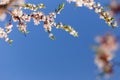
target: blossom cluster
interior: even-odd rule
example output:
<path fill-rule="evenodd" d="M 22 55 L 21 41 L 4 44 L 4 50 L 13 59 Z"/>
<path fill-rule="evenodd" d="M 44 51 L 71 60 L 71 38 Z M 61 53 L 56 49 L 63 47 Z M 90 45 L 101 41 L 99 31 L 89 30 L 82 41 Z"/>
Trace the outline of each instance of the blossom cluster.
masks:
<path fill-rule="evenodd" d="M 21 3 L 21 0 L 3 0 L 5 1 L 1 1 L 1 5 L 0 6 L 4 5 L 6 7 L 2 7 L 5 9 L 0 8 L 0 11 L 2 11 L 0 15 L 0 20 L 3 20 L 3 22 L 6 18 L 6 14 L 10 15 L 11 16 L 10 21 L 6 25 L 5 29 L 6 27 L 6 31 L 5 32 L 2 28 L 1 31 L 0 39 L 1 38 L 5 38 L 5 42 L 6 41 L 10 43 L 13 41 L 11 40 L 9 40 L 8 35 L 12 30 L 13 26 L 13 24 L 11 23 L 16 22 L 19 24 L 17 26 L 20 31 L 26 35 L 29 31 L 27 29 L 27 25 L 25 25 L 31 21 L 33 21 L 35 25 L 39 25 L 42 21 L 43 23 L 43 28 L 44 28 L 46 32 L 48 32 L 50 39 L 54 40 L 55 38 L 53 34 L 51 32 L 53 27 L 57 28 L 58 29 L 62 29 L 68 32 L 75 37 L 79 36 L 78 35 L 78 34 L 72 27 L 68 25 L 64 25 L 60 22 L 61 23 L 57 23 L 56 24 L 55 19 L 58 13 L 59 15 L 60 13 L 64 7 L 64 3 L 60 5 L 59 6 L 57 10 L 56 8 L 56 10 L 52 12 L 47 15 L 42 11 L 38 9 L 45 8 L 44 4 L 41 4 L 37 5 L 31 4 Z M 26 9 L 31 10 L 31 13 L 28 14 L 23 11 L 23 9 Z M 1 35 L 4 33 L 6 35 Z"/>
<path fill-rule="evenodd" d="M 116 21 L 115 21 L 113 17 L 109 12 L 110 11 L 105 11 L 103 7 L 102 7 L 100 3 L 97 3 L 93 0 L 66 0 L 70 3 L 71 2 L 75 2 L 76 6 L 80 7 L 84 6 L 90 9 L 92 9 L 98 14 L 99 14 L 101 19 L 105 20 L 107 24 L 113 27 L 113 28 L 118 26 Z"/>
<path fill-rule="evenodd" d="M 96 48 L 95 62 L 95 63 L 98 67 L 101 72 L 102 73 L 106 75 L 111 75 L 113 72 L 113 62 L 112 61 L 114 57 L 115 53 L 115 52 L 118 48 L 118 44 L 117 39 L 116 37 L 110 34 L 108 34 L 104 36 L 100 36 L 96 37 L 96 40 L 99 44 L 100 45 L 96 46 L 95 50 Z"/>

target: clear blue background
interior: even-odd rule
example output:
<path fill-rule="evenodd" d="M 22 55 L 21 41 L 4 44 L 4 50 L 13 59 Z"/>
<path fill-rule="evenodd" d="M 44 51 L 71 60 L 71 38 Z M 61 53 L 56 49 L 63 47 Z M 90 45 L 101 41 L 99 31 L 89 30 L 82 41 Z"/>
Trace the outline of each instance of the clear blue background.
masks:
<path fill-rule="evenodd" d="M 99 17 L 95 12 L 88 9 L 84 7 L 80 8 L 74 7 L 74 4 L 69 4 L 67 3 L 64 10 L 62 11 L 60 15 L 57 16 L 56 21 L 56 22 L 60 22 L 60 21 L 66 24 L 68 24 L 74 27 L 79 33 L 79 38 L 75 38 L 70 35 L 66 32 L 62 30 L 59 30 L 53 29 L 53 33 L 54 33 L 56 37 L 56 41 L 53 41 L 48 38 L 48 34 L 44 32 L 44 30 L 41 25 L 37 26 L 34 26 L 32 22 L 28 24 L 28 28 L 30 32 L 26 37 L 17 30 L 16 25 L 10 36 L 14 41 L 13 45 L 9 45 L 2 40 L 0 40 L 0 80 L 96 80 L 96 76 L 98 73 L 96 66 L 94 63 L 94 58 L 95 52 L 91 50 L 91 46 L 95 44 L 94 38 L 98 35 L 102 35 L 108 32 L 114 33 L 115 35 L 120 36 L 120 28 L 114 29 L 113 29 L 107 25 L 104 21 L 99 19 Z M 43 3 L 45 4 L 47 8 L 43 11 L 46 13 L 53 11 L 60 3 L 65 2 L 67 1 L 63 0 L 27 0 L 26 2 L 32 3 L 36 4 Z M 115 67 L 115 72 L 111 79 L 112 80 L 120 80 L 120 69 L 119 67 Z M 96 0 L 96 2 L 100 1 L 102 5 L 106 5 L 109 1 L 110 0 Z M 120 57 L 119 50 L 116 54 L 116 60 L 120 61 L 119 57 Z M 1 22 L 1 26 L 5 26 L 2 24 Z"/>

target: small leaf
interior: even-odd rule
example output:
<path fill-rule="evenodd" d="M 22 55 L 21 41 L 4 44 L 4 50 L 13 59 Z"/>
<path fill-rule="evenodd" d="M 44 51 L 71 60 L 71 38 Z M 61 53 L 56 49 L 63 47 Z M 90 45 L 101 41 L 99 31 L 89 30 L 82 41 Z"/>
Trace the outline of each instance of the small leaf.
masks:
<path fill-rule="evenodd" d="M 58 9 L 55 10 L 55 11 L 58 15 L 64 8 L 65 4 L 63 3 L 59 5 Z"/>
<path fill-rule="evenodd" d="M 13 40 L 8 40 L 8 43 L 11 44 L 13 43 Z"/>
<path fill-rule="evenodd" d="M 39 7 L 40 8 L 45 8 L 45 5 L 44 4 L 40 4 Z"/>

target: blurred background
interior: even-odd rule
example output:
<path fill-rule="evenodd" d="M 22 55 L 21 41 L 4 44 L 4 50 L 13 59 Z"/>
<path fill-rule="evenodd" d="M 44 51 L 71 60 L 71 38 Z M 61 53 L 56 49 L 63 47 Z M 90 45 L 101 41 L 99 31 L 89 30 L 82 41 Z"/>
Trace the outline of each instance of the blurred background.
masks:
<path fill-rule="evenodd" d="M 53 41 L 48 38 L 48 35 L 44 30 L 41 23 L 39 26 L 34 26 L 33 22 L 32 22 L 28 24 L 28 29 L 30 32 L 26 37 L 20 32 L 17 29 L 15 23 L 14 26 L 16 28 L 12 29 L 14 30 L 10 35 L 11 39 L 15 40 L 14 41 L 12 45 L 7 44 L 4 40 L 0 40 L 0 80 L 96 80 L 96 75 L 97 77 L 98 71 L 96 65 L 94 64 L 94 60 L 95 52 L 90 47 L 96 44 L 94 38 L 99 35 L 103 35 L 108 32 L 112 33 L 117 36 L 120 36 L 120 28 L 112 29 L 114 28 L 109 27 L 103 20 L 99 19 L 99 15 L 98 15 L 92 10 L 90 10 L 85 7 L 80 8 L 76 7 L 75 7 L 73 3 L 71 4 L 68 3 L 64 0 L 26 0 L 26 3 L 31 3 L 35 4 L 44 3 L 47 9 L 43 9 L 41 10 L 47 14 L 53 11 L 57 8 L 59 4 L 65 2 L 65 7 L 61 14 L 57 16 L 56 21 L 57 22 L 62 22 L 66 24 L 68 24 L 75 28 L 79 33 L 79 37 L 75 38 L 70 35 L 66 32 L 62 30 L 59 30 L 53 29 L 53 32 L 57 39 Z M 120 78 L 119 73 L 120 75 L 120 67 L 115 67 L 115 73 L 112 75 L 110 80 L 119 80 Z M 99 2 L 104 6 L 109 3 L 109 0 L 96 0 L 94 1 Z M 120 61 L 120 49 L 116 54 L 115 59 L 116 61 Z M 0 26 L 4 26 L 4 25 L 1 21 Z M 3 23 L 7 23 L 7 19 L 6 21 Z"/>

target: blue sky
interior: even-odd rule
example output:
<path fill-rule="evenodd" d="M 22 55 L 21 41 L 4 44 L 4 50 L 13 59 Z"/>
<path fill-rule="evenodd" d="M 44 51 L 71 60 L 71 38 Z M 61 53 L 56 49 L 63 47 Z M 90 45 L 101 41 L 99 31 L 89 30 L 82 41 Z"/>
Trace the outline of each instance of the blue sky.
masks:
<path fill-rule="evenodd" d="M 120 30 L 120 28 L 114 29 L 113 29 L 106 24 L 103 20 L 100 20 L 98 15 L 93 11 L 89 10 L 85 7 L 81 8 L 74 7 L 74 4 L 69 4 L 67 3 L 64 10 L 62 11 L 60 15 L 57 16 L 56 21 L 56 22 L 60 22 L 60 21 L 66 24 L 68 24 L 74 27 L 79 33 L 79 37 L 75 38 L 70 35 L 66 32 L 62 30 L 59 30 L 53 29 L 53 33 L 54 33 L 56 37 L 56 41 L 53 41 L 48 38 L 48 34 L 44 32 L 44 30 L 41 25 L 37 26 L 34 26 L 32 22 L 28 24 L 28 28 L 30 32 L 26 37 L 17 30 L 17 28 L 14 28 L 14 30 L 11 34 L 10 36 L 14 41 L 12 45 L 9 45 L 2 40 L 0 40 L 0 80 L 96 80 L 97 70 L 96 66 L 94 64 L 94 56 L 95 52 L 91 50 L 91 46 L 95 44 L 94 38 L 98 35 L 102 35 L 106 33 L 107 32 L 111 32 L 116 35 L 119 36 Z M 45 4 L 47 8 L 43 11 L 46 13 L 53 11 L 60 3 L 65 2 L 67 1 L 63 0 L 27 0 L 26 2 L 37 4 L 41 3 L 41 2 Z M 119 77 L 120 72 L 119 67 L 115 67 L 115 72 L 111 79 L 112 80 L 120 80 L 120 75 Z M 108 0 L 106 1 L 102 0 L 96 0 L 96 2 L 98 1 L 102 3 L 102 5 L 103 5 L 107 4 Z M 119 50 L 116 54 L 116 60 L 120 61 L 119 57 L 120 55 L 120 54 L 118 54 L 120 51 Z M 2 22 L 0 26 L 3 26 Z"/>

